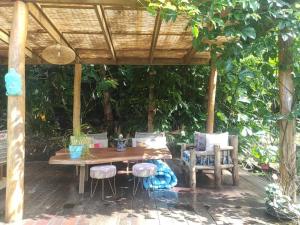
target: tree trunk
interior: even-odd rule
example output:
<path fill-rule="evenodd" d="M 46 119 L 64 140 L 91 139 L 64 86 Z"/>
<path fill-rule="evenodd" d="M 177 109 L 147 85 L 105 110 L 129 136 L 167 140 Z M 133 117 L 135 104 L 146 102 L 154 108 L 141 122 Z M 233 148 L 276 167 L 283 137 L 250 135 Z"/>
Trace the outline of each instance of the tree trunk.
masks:
<path fill-rule="evenodd" d="M 154 130 L 154 122 L 155 112 L 154 95 L 154 85 L 151 79 L 150 80 L 149 91 L 149 95 L 148 102 L 149 100 L 148 107 L 148 121 L 147 125 L 148 129 L 148 132 L 153 132 Z M 156 74 L 155 72 L 151 72 L 150 71 L 149 76 L 152 76 Z"/>
<path fill-rule="evenodd" d="M 155 110 L 154 101 L 153 103 L 154 97 L 154 87 L 152 84 L 149 88 L 149 97 L 148 114 L 148 132 L 153 132 L 154 128 L 154 124 Z"/>
<path fill-rule="evenodd" d="M 110 93 L 107 91 L 106 90 L 103 94 L 103 103 L 105 119 L 107 127 L 107 128 L 111 128 L 112 126 L 113 120 L 113 116 L 110 100 Z"/>
<path fill-rule="evenodd" d="M 15 221 L 22 220 L 23 214 L 24 186 L 24 172 L 25 150 L 25 89 L 25 47 L 27 36 L 28 14 L 28 9 L 25 2 L 21 1 L 15 1 L 14 3 L 12 27 L 10 36 L 9 51 L 9 60 L 8 67 L 13 68 L 21 75 L 22 89 L 22 94 L 19 96 L 8 96 L 7 113 L 7 127 L 8 137 L 7 160 L 7 180 L 6 191 L 5 214 L 5 220 L 10 223 Z"/>
<path fill-rule="evenodd" d="M 281 34 L 279 34 L 279 39 L 278 43 L 279 49 L 279 79 L 280 101 L 280 112 L 283 117 L 279 122 L 280 126 L 280 144 L 279 148 L 280 160 L 280 179 L 281 187 L 283 188 L 284 194 L 289 195 L 295 202 L 296 198 L 296 189 L 297 191 L 296 182 L 297 171 L 296 160 L 296 148 L 295 141 L 296 123 L 295 118 L 287 118 L 293 110 L 294 100 L 294 96 L 295 90 L 293 80 L 293 62 L 292 49 L 293 41 L 290 37 L 285 42 L 282 38 Z"/>

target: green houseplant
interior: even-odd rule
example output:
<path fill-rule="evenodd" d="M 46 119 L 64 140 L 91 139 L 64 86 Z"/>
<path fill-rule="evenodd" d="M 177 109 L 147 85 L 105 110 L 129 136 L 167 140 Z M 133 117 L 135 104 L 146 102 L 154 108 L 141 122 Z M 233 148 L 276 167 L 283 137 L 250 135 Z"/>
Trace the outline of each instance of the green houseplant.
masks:
<path fill-rule="evenodd" d="M 89 153 L 89 149 L 91 142 L 91 138 L 86 135 L 87 134 L 81 133 L 80 132 L 72 136 L 70 136 L 70 146 L 69 144 L 70 157 L 74 159 L 79 158 L 82 156 L 86 157 Z"/>

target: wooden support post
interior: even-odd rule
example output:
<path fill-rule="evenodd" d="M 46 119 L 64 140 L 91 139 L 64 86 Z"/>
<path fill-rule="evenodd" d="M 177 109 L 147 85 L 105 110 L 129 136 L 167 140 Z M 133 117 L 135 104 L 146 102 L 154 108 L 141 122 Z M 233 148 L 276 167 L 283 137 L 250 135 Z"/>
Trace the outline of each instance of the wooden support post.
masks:
<path fill-rule="evenodd" d="M 7 113 L 7 126 L 8 138 L 7 161 L 7 178 L 6 193 L 5 218 L 6 222 L 12 222 L 22 220 L 23 214 L 24 186 L 24 170 L 25 148 L 25 49 L 26 49 L 25 45 L 27 37 L 28 13 L 28 9 L 24 1 L 15 1 L 14 3 L 12 27 L 11 32 L 9 46 L 9 60 L 8 67 L 13 68 L 21 75 L 22 83 L 22 92 L 21 96 L 8 96 Z"/>
<path fill-rule="evenodd" d="M 278 39 L 279 49 L 279 82 L 280 104 L 280 112 L 283 117 L 279 122 L 280 126 L 280 144 L 279 148 L 280 162 L 280 183 L 283 190 L 284 194 L 289 195 L 296 202 L 297 187 L 296 182 L 297 173 L 296 154 L 295 134 L 296 132 L 296 123 L 295 118 L 288 118 L 293 109 L 294 103 L 294 98 L 295 90 L 293 78 L 293 56 L 292 52 L 293 40 L 290 36 L 287 40 L 282 40 L 282 35 L 280 34 Z"/>
<path fill-rule="evenodd" d="M 215 184 L 216 188 L 220 188 L 221 186 L 221 182 L 222 178 L 221 173 L 221 154 L 220 147 L 219 145 L 215 145 L 214 147 L 215 157 L 214 175 L 215 179 Z"/>
<path fill-rule="evenodd" d="M 85 179 L 86 167 L 85 165 L 81 165 L 80 167 L 79 182 L 79 194 L 83 194 L 84 192 Z"/>
<path fill-rule="evenodd" d="M 196 154 L 195 149 L 192 149 L 190 152 L 190 164 L 189 168 L 190 174 L 190 186 L 192 189 L 196 189 Z"/>
<path fill-rule="evenodd" d="M 232 174 L 233 184 L 234 186 L 238 186 L 239 184 L 239 175 L 238 158 L 238 136 L 236 135 L 230 135 L 229 139 L 229 143 L 231 147 L 232 145 L 234 149 L 231 152 L 231 157 L 234 167 L 232 169 Z"/>
<path fill-rule="evenodd" d="M 4 167 L 3 169 L 4 165 L 0 165 L 0 181 L 4 176 Z"/>
<path fill-rule="evenodd" d="M 216 90 L 217 80 L 217 69 L 216 67 L 215 60 L 212 56 L 211 63 L 211 71 L 209 80 L 208 99 L 208 106 L 207 111 L 208 109 L 207 123 L 206 132 L 209 133 L 213 133 L 214 129 L 214 123 L 215 105 Z"/>
<path fill-rule="evenodd" d="M 80 133 L 81 121 L 80 113 L 81 109 L 81 83 L 82 69 L 82 65 L 80 64 L 75 64 L 74 77 L 74 83 L 73 102 L 73 135 L 77 135 Z"/>

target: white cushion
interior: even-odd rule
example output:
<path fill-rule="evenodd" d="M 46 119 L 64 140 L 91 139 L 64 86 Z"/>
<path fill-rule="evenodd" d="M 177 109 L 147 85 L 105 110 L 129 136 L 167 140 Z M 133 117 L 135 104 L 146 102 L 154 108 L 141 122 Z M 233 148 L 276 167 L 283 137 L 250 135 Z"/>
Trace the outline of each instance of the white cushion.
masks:
<path fill-rule="evenodd" d="M 152 138 L 159 137 L 163 137 L 165 136 L 164 133 L 150 132 L 135 132 L 135 138 Z"/>
<path fill-rule="evenodd" d="M 148 177 L 156 175 L 157 166 L 155 164 L 149 163 L 136 163 L 132 168 L 132 172 L 134 176 L 139 177 Z"/>
<path fill-rule="evenodd" d="M 159 148 L 165 148 L 167 143 L 166 138 L 167 137 L 152 137 L 150 138 L 132 138 L 132 146 L 135 147 L 145 147 L 158 149 Z"/>
<path fill-rule="evenodd" d="M 107 139 L 107 132 L 104 132 L 102 133 L 88 134 L 86 135 L 92 138 L 99 139 Z"/>
<path fill-rule="evenodd" d="M 194 144 L 197 151 L 205 151 L 206 147 L 206 133 L 196 132 L 194 134 Z"/>
<path fill-rule="evenodd" d="M 215 145 L 219 145 L 222 149 L 222 147 L 227 147 L 229 144 L 229 139 L 228 141 L 229 135 L 228 137 L 228 132 L 224 133 L 216 134 L 206 134 L 206 146 L 205 150 L 208 151 L 214 151 L 214 147 Z"/>
<path fill-rule="evenodd" d="M 116 166 L 112 165 L 100 165 L 98 166 L 94 166 L 90 168 L 90 176 L 91 178 L 100 179 L 104 179 L 114 177 L 116 174 Z"/>

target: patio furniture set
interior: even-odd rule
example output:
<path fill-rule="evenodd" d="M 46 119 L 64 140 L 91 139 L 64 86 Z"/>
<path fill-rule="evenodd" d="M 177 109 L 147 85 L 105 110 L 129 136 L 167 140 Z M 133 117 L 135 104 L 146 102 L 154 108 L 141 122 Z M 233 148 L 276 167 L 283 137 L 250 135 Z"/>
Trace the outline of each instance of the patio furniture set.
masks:
<path fill-rule="evenodd" d="M 87 171 L 92 179 L 91 184 L 91 196 L 93 196 L 99 180 L 102 180 L 102 190 L 104 190 L 104 180 L 108 179 L 109 184 L 114 195 L 116 194 L 115 181 L 115 177 L 117 173 L 117 167 L 111 163 L 120 162 L 135 162 L 132 169 L 132 173 L 134 177 L 134 182 L 133 193 L 135 196 L 139 184 L 142 178 L 153 176 L 156 174 L 156 165 L 152 163 L 148 163 L 144 162 L 140 163 L 135 163 L 141 161 L 153 159 L 155 160 L 162 159 L 171 159 L 172 155 L 166 145 L 166 137 L 160 135 L 143 133 L 137 133 L 133 141 L 133 146 L 128 148 L 124 151 L 117 151 L 116 148 L 107 147 L 107 139 L 103 138 L 105 135 L 95 134 L 90 135 L 93 139 L 93 144 L 89 150 L 89 154 L 84 157 L 76 159 L 72 159 L 67 149 L 62 149 L 55 153 L 57 154 L 51 157 L 48 164 L 74 165 L 79 167 L 79 192 L 80 194 L 84 193 L 84 188 L 85 182 L 88 178 Z M 96 165 L 98 166 L 92 166 L 89 171 L 88 170 L 88 165 Z M 93 188 L 93 180 L 96 179 L 96 184 Z M 109 179 L 113 178 L 114 180 L 112 185 Z M 102 191 L 102 198 L 104 198 L 104 191 Z M 103 165 L 97 165 L 98 164 L 105 164 Z M 136 178 L 138 179 L 136 184 Z"/>
<path fill-rule="evenodd" d="M 107 179 L 113 194 L 116 195 L 115 181 L 115 177 L 117 173 L 117 167 L 111 163 L 120 162 L 133 162 L 132 173 L 134 178 L 133 195 L 135 195 L 139 184 L 142 178 L 147 178 L 155 176 L 157 171 L 157 166 L 154 160 L 168 159 L 172 159 L 172 155 L 167 146 L 165 136 L 152 133 L 140 133 L 136 132 L 135 138 L 132 138 L 132 147 L 127 147 L 126 151 L 117 151 L 117 148 L 108 147 L 107 133 L 101 134 L 93 134 L 89 135 L 94 140 L 87 156 L 76 159 L 72 159 L 67 149 L 62 149 L 49 159 L 49 164 L 74 165 L 79 167 L 79 194 L 84 193 L 85 182 L 90 175 L 91 179 L 91 196 L 93 196 L 99 180 L 102 180 L 102 198 L 104 198 L 104 180 Z M 227 133 L 215 134 L 208 134 L 195 132 L 195 142 L 193 145 L 189 144 L 181 144 L 181 159 L 184 165 L 188 168 L 190 180 L 190 186 L 196 189 L 196 172 L 200 171 L 204 172 L 209 171 L 214 171 L 215 182 L 216 188 L 221 186 L 223 170 L 228 170 L 232 173 L 233 185 L 238 185 L 238 161 L 237 157 L 238 149 L 238 137 Z M 136 163 L 144 160 L 152 160 L 152 163 Z M 96 178 L 96 183 L 93 187 L 93 183 Z M 89 165 L 93 166 L 88 170 Z M 113 179 L 113 185 L 110 180 L 110 179 Z"/>

